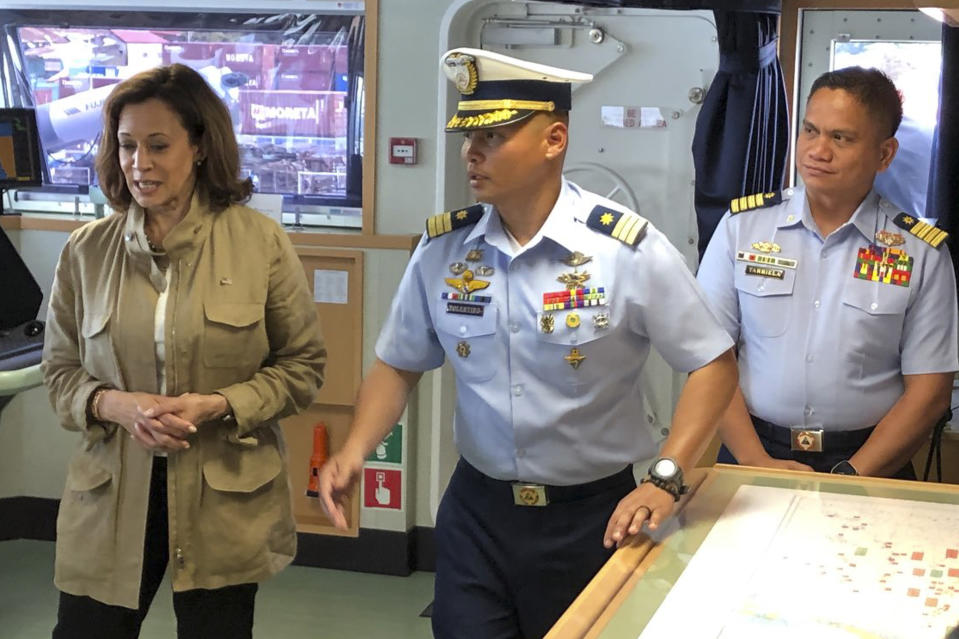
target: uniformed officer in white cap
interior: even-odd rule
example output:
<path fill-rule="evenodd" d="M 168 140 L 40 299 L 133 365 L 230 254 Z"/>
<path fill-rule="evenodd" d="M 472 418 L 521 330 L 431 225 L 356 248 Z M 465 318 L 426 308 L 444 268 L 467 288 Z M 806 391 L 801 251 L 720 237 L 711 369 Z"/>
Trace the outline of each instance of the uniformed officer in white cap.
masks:
<path fill-rule="evenodd" d="M 475 49 L 456 49 L 443 56 L 441 65 L 462 96 L 446 130 L 464 132 L 463 155 L 470 186 L 479 204 L 433 216 L 408 266 L 376 346 L 377 360 L 362 385 L 352 432 L 343 449 L 323 468 L 320 481 L 324 503 L 336 523 L 345 524 L 336 501 L 357 477 L 365 457 L 394 425 L 421 373 L 451 360 L 458 381 L 454 436 L 461 458 L 437 513 L 434 633 L 439 639 L 542 637 L 621 542 L 647 522 L 654 528 L 668 516 L 685 488 L 682 473 L 696 463 L 735 387 L 736 369 L 729 336 L 716 321 L 679 253 L 642 217 L 562 179 L 572 86 L 592 77 Z M 630 464 L 657 455 L 656 445 L 640 423 L 643 401 L 638 378 L 652 344 L 675 369 L 690 373 L 660 458 L 637 489 Z"/>
<path fill-rule="evenodd" d="M 718 461 L 801 470 L 915 478 L 910 459 L 949 406 L 953 374 L 957 369 L 957 299 L 952 265 L 945 242 L 946 233 L 895 207 L 872 190 L 875 175 L 887 168 L 897 152 L 896 131 L 902 113 L 900 97 L 891 81 L 878 70 L 853 67 L 823 74 L 812 87 L 796 146 L 796 163 L 805 187 L 738 198 L 716 228 L 697 276 L 724 325 L 738 344 L 741 386 L 719 428 L 725 445 Z"/>

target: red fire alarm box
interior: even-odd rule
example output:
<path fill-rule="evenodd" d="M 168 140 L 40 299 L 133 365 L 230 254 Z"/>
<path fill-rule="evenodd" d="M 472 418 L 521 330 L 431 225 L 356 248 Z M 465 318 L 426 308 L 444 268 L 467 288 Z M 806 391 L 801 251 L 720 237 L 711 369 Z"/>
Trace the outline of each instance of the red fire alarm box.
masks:
<path fill-rule="evenodd" d="M 396 164 L 415 165 L 417 161 L 417 152 L 416 154 L 417 140 L 414 138 L 390 138 L 390 149 L 389 160 L 391 164 Z"/>

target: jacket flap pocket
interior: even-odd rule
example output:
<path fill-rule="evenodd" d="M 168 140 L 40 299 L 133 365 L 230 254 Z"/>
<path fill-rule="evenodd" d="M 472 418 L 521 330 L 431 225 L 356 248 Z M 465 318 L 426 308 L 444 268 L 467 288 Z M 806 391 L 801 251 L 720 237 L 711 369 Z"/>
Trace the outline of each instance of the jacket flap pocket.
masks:
<path fill-rule="evenodd" d="M 265 315 L 264 303 L 214 302 L 204 302 L 204 311 L 207 319 L 213 322 L 236 327 L 244 327 L 252 325 L 263 319 Z"/>
<path fill-rule="evenodd" d="M 498 308 L 492 304 L 478 304 L 451 302 L 443 300 L 437 308 L 436 318 L 436 328 L 444 333 L 457 338 L 468 338 L 495 334 L 497 325 Z M 450 303 L 458 305 L 455 309 L 462 312 L 450 312 L 448 305 Z M 480 312 L 483 314 L 469 314 L 465 311 L 474 312 Z"/>
<path fill-rule="evenodd" d="M 66 485 L 69 490 L 81 492 L 93 490 L 103 485 L 112 479 L 112 473 L 98 464 L 92 456 L 87 454 L 77 454 L 71 460 L 68 467 Z"/>
<path fill-rule="evenodd" d="M 90 338 L 102 332 L 108 325 L 111 313 L 108 309 L 103 311 L 92 311 L 84 315 L 81 328 L 81 333 L 84 338 Z"/>
<path fill-rule="evenodd" d="M 215 490 L 226 492 L 250 493 L 265 485 L 278 476 L 283 468 L 282 458 L 275 446 L 263 443 L 255 447 L 240 447 L 229 445 L 230 450 L 219 449 L 223 454 L 203 462 L 203 475 L 209 486 Z"/>

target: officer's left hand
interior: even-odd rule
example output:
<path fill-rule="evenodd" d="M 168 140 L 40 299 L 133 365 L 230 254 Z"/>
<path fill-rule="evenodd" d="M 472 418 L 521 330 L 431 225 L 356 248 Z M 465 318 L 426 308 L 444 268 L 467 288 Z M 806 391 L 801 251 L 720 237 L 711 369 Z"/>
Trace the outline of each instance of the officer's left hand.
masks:
<path fill-rule="evenodd" d="M 637 534 L 645 521 L 651 530 L 655 530 L 672 512 L 676 502 L 670 493 L 648 482 L 640 485 L 620 501 L 610 519 L 604 537 L 604 546 L 609 549 L 615 544 L 618 549 L 628 537 Z"/>

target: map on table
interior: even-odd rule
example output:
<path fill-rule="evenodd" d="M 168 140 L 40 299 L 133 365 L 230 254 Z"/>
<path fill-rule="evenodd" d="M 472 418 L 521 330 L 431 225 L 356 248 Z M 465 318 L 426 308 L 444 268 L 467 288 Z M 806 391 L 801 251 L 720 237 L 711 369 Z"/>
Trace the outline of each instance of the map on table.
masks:
<path fill-rule="evenodd" d="M 705 639 L 943 639 L 959 622 L 959 505 L 742 485 L 638 639 L 674 639 L 682 637 Z"/>

